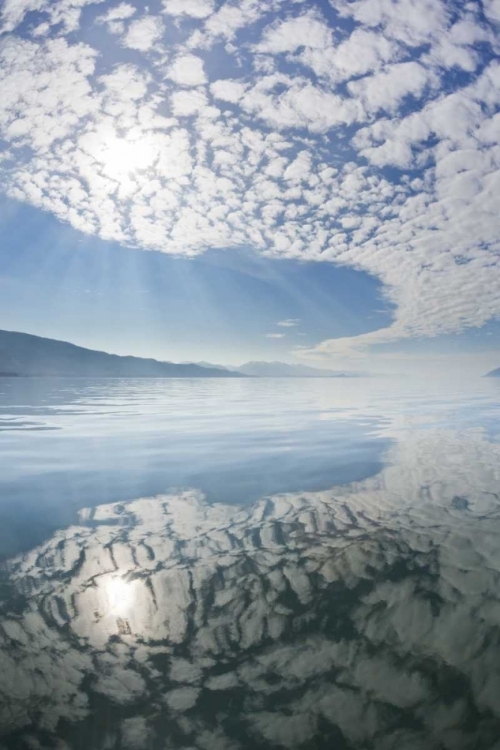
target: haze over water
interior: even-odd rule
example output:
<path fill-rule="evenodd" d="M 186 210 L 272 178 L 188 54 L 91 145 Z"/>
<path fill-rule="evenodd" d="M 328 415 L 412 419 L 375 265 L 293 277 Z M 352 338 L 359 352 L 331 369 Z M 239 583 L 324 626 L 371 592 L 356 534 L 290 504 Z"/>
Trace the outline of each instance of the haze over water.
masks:
<path fill-rule="evenodd" d="M 500 648 L 498 627 L 500 567 L 500 382 L 482 379 L 464 384 L 417 384 L 397 379 L 88 380 L 2 378 L 0 382 L 0 503 L 2 564 L 0 586 L 0 748 L 214 748 L 450 748 L 495 748 L 500 732 Z"/>

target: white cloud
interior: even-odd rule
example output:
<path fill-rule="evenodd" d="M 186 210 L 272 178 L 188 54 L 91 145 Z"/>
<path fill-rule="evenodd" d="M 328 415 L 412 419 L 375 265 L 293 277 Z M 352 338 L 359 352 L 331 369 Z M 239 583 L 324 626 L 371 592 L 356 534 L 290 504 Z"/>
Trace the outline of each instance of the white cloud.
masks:
<path fill-rule="evenodd" d="M 246 88 L 244 84 L 238 81 L 230 80 L 218 80 L 211 84 L 210 89 L 213 96 L 217 99 L 236 104 L 244 95 Z"/>
<path fill-rule="evenodd" d="M 260 42 L 255 47 L 256 51 L 265 53 L 274 54 L 289 52 L 293 52 L 300 47 L 304 47 L 321 50 L 331 45 L 332 31 L 325 22 L 311 12 L 300 16 L 283 21 L 279 21 L 265 31 Z"/>
<path fill-rule="evenodd" d="M 143 52 L 150 50 L 161 38 L 164 32 L 164 27 L 160 18 L 156 16 L 145 16 L 136 20 L 130 24 L 126 33 L 122 39 L 123 46 Z"/>
<path fill-rule="evenodd" d="M 9 32 L 15 29 L 22 21 L 27 13 L 34 10 L 39 11 L 45 8 L 49 4 L 44 0 L 5 0 L 1 10 L 1 18 L 2 24 L 1 28 L 3 32 Z"/>
<path fill-rule="evenodd" d="M 247 90 L 240 103 L 243 110 L 261 119 L 270 125 L 279 129 L 286 128 L 306 128 L 316 133 L 325 132 L 339 125 L 350 124 L 363 118 L 363 109 L 361 103 L 353 99 L 347 99 L 317 86 L 304 79 L 296 78 L 292 79 L 281 74 L 262 78 L 254 87 Z"/>
<path fill-rule="evenodd" d="M 188 54 L 176 58 L 167 73 L 168 77 L 178 84 L 185 86 L 196 86 L 206 83 L 206 78 L 202 59 L 196 55 Z"/>
<path fill-rule="evenodd" d="M 211 2 L 166 0 L 163 16 L 136 16 L 134 4 L 124 2 L 108 8 L 97 19 L 131 49 L 147 52 L 155 47 L 161 55 L 137 56 L 110 39 L 98 50 L 63 33 L 74 27 L 88 2 L 38 2 L 39 13 L 30 35 L 6 34 L 0 42 L 0 136 L 7 146 L 0 165 L 1 187 L 8 195 L 46 210 L 81 231 L 137 247 L 190 256 L 211 247 L 249 246 L 269 256 L 335 263 L 365 271 L 381 281 L 385 296 L 394 306 L 393 325 L 379 331 L 319 345 L 311 354 L 338 352 L 412 336 L 432 336 L 477 325 L 500 314 L 498 275 L 500 263 L 498 196 L 500 188 L 499 130 L 500 67 L 494 58 L 498 50 L 497 27 L 487 25 L 471 3 L 451 14 L 447 3 L 436 0 L 331 0 L 348 22 L 333 28 L 319 10 L 295 15 L 282 0 L 228 2 L 212 12 Z M 34 1 L 3 4 L 2 23 L 11 30 L 35 7 Z M 172 60 L 162 41 L 165 16 L 189 23 L 188 41 L 183 23 L 172 23 Z M 206 71 L 217 70 L 223 55 L 229 56 L 221 78 L 206 85 Z M 496 5 L 486 2 L 485 13 L 492 19 Z M 203 49 L 203 60 L 192 53 L 196 46 Z"/>
<path fill-rule="evenodd" d="M 163 0 L 163 9 L 166 14 L 176 17 L 188 16 L 197 19 L 204 19 L 211 15 L 215 6 L 213 0 Z"/>
<path fill-rule="evenodd" d="M 348 84 L 348 89 L 353 96 L 357 97 L 361 100 L 366 111 L 375 112 L 381 109 L 385 109 L 394 112 L 407 95 L 420 96 L 428 85 L 437 81 L 435 75 L 416 62 L 405 62 L 390 66 L 382 72 L 353 81 Z"/>
<path fill-rule="evenodd" d="M 12 32 L 22 23 L 28 13 L 35 11 L 42 13 L 48 17 L 47 23 L 51 25 L 61 24 L 65 32 L 74 31 L 78 28 L 82 11 L 84 7 L 104 2 L 104 0 L 60 0 L 56 2 L 49 0 L 4 0 L 0 16 L 0 32 Z"/>
<path fill-rule="evenodd" d="M 194 32 L 187 46 L 194 47 L 210 47 L 217 41 L 222 41 L 230 42 L 235 38 L 238 32 L 259 19 L 272 7 L 272 2 L 266 0 L 227 0 L 218 10 L 210 15 L 205 22 L 203 28 Z"/>
<path fill-rule="evenodd" d="M 451 9 L 446 0 L 356 0 L 352 3 L 348 0 L 330 0 L 333 6 L 337 8 L 341 14 L 351 17 L 364 26 L 373 28 L 382 27 L 385 36 L 412 47 L 423 45 L 437 38 L 446 31 L 452 17 Z"/>
<path fill-rule="evenodd" d="M 278 322 L 277 325 L 281 327 L 294 327 L 299 325 L 300 321 L 300 319 L 293 319 L 289 318 L 291 319 L 286 319 Z"/>
<path fill-rule="evenodd" d="M 283 333 L 268 333 L 264 335 L 266 338 L 275 339 L 280 339 L 285 337 L 287 335 Z"/>
<path fill-rule="evenodd" d="M 37 152 L 43 153 L 54 141 L 68 136 L 72 131 L 74 122 L 91 114 L 95 106 L 87 77 L 94 72 L 97 52 L 86 45 L 68 45 L 64 39 L 57 39 L 38 44 L 11 37 L 5 41 L 0 50 L 2 90 L 2 99 L 0 104 L 2 129 L 6 136 L 18 146 L 28 144 Z M 45 98 L 50 90 L 50 106 Z"/>
<path fill-rule="evenodd" d="M 327 46 L 323 48 L 312 48 L 308 47 L 299 55 L 299 59 L 302 64 L 312 69 L 317 76 L 328 79 L 333 82 L 347 80 L 355 76 L 361 75 L 379 70 L 383 64 L 396 59 L 400 54 L 399 46 L 381 34 L 368 29 L 356 28 L 349 37 L 336 46 Z"/>
<path fill-rule="evenodd" d="M 293 161 L 289 163 L 284 172 L 283 176 L 284 180 L 294 183 L 300 182 L 304 180 L 307 181 L 308 177 L 310 177 L 312 157 L 309 151 L 301 151 Z"/>
<path fill-rule="evenodd" d="M 118 5 L 111 8 L 104 15 L 100 16 L 96 19 L 99 23 L 105 23 L 124 20 L 131 18 L 137 11 L 136 7 L 127 2 L 123 2 Z"/>
<path fill-rule="evenodd" d="M 489 20 L 495 23 L 500 23 L 500 0 L 482 0 L 483 9 L 485 14 Z"/>
<path fill-rule="evenodd" d="M 172 110 L 174 115 L 182 117 L 183 116 L 190 116 L 197 113 L 202 112 L 207 104 L 207 99 L 204 93 L 199 91 L 177 91 L 172 94 Z"/>
<path fill-rule="evenodd" d="M 96 23 L 100 25 L 105 25 L 110 33 L 120 35 L 125 32 L 125 21 L 131 18 L 135 14 L 137 9 L 129 3 L 124 2 L 111 8 L 104 14 L 96 18 Z"/>

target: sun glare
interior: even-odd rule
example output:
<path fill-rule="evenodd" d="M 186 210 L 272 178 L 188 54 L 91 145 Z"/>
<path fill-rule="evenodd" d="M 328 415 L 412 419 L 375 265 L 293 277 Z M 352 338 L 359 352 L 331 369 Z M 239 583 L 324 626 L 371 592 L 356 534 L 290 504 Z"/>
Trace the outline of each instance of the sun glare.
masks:
<path fill-rule="evenodd" d="M 114 138 L 107 143 L 102 153 L 103 165 L 103 171 L 113 178 L 118 179 L 122 176 L 129 176 L 136 172 L 148 169 L 152 164 L 155 158 L 156 150 L 152 142 L 147 140 L 131 140 Z"/>
<path fill-rule="evenodd" d="M 111 576 L 103 585 L 106 605 L 110 613 L 117 616 L 124 616 L 128 614 L 135 600 L 135 589 L 134 582 L 127 582 L 119 576 Z"/>
<path fill-rule="evenodd" d="M 152 136 L 135 130 L 129 132 L 126 136 L 120 137 L 114 129 L 104 128 L 96 130 L 82 139 L 80 144 L 82 148 L 95 162 L 99 170 L 104 176 L 120 182 L 125 182 L 138 173 L 143 172 L 152 167 L 159 154 L 158 145 Z"/>

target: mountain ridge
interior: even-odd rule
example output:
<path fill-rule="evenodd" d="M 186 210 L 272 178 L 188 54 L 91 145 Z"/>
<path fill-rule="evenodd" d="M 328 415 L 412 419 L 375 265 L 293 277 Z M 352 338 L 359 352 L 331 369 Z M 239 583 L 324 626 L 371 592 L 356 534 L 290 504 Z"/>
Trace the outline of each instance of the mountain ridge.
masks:
<path fill-rule="evenodd" d="M 322 378 L 340 378 L 361 377 L 365 374 L 316 368 L 300 364 L 292 364 L 276 361 L 250 361 L 236 367 L 210 363 L 204 361 L 175 363 L 156 359 L 114 354 L 77 345 L 73 343 L 27 333 L 0 329 L 0 377 L 48 376 L 95 377 L 173 377 L 177 378 L 194 377 L 237 377 Z"/>
<path fill-rule="evenodd" d="M 294 377 L 335 378 L 366 377 L 365 373 L 346 371 L 338 371 L 316 368 L 300 364 L 290 364 L 278 361 L 258 361 L 250 361 L 238 366 L 227 366 L 198 361 L 190 363 L 200 366 L 207 366 L 218 369 L 224 369 L 253 377 Z"/>
<path fill-rule="evenodd" d="M 360 377 L 360 373 L 354 373 L 342 371 L 336 371 L 312 367 L 300 364 L 290 364 L 277 361 L 268 362 L 262 361 L 250 361 L 237 368 L 237 371 L 243 374 L 256 377 L 298 377 L 337 378 Z"/>
<path fill-rule="evenodd" d="M 158 377 L 162 378 L 221 377 L 245 377 L 240 373 L 214 368 L 205 368 L 192 364 L 181 364 L 131 356 L 123 356 L 83 347 L 67 342 L 20 332 L 0 330 L 0 374 L 11 377 L 26 376 L 115 377 Z"/>

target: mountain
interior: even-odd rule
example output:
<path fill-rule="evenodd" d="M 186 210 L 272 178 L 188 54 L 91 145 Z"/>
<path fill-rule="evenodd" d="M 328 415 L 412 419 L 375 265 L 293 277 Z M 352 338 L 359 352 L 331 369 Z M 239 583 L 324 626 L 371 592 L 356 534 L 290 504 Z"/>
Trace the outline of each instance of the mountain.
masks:
<path fill-rule="evenodd" d="M 268 377 L 289 378 L 293 377 L 302 378 L 339 378 L 366 377 L 366 373 L 346 371 L 337 371 L 315 368 L 298 364 L 289 364 L 276 361 L 271 362 L 261 361 L 251 361 L 237 367 L 234 366 L 215 364 L 202 361 L 184 363 L 236 373 L 252 377 Z"/>
<path fill-rule="evenodd" d="M 202 367 L 194 364 L 178 364 L 129 356 L 119 356 L 89 349 L 64 342 L 23 333 L 0 330 L 0 375 L 9 376 L 66 376 L 89 377 L 154 377 L 165 378 L 172 377 L 181 378 L 204 377 L 242 377 L 243 374 L 215 368 Z"/>
<path fill-rule="evenodd" d="M 487 373 L 485 377 L 500 377 L 500 368 L 497 368 Z"/>
<path fill-rule="evenodd" d="M 237 372 L 239 368 L 217 364 L 212 363 L 204 361 L 186 361 L 181 364 L 191 365 L 195 365 L 200 367 L 221 370 L 229 372 Z"/>
<path fill-rule="evenodd" d="M 0 330 L 0 376 L 67 376 L 90 377 L 262 377 L 338 377 L 359 377 L 359 373 L 343 372 L 319 369 L 298 364 L 292 365 L 280 362 L 266 362 L 260 361 L 248 362 L 238 367 L 233 367 L 203 362 L 186 362 L 178 364 L 130 356 L 119 356 L 78 346 L 70 343 L 23 333 Z M 492 375 L 500 371 L 493 371 Z"/>
<path fill-rule="evenodd" d="M 255 361 L 248 362 L 235 369 L 238 372 L 245 375 L 256 377 L 292 377 L 331 378 L 360 377 L 359 373 L 344 372 L 320 369 L 298 364 L 292 365 L 280 362 L 272 362 Z"/>

